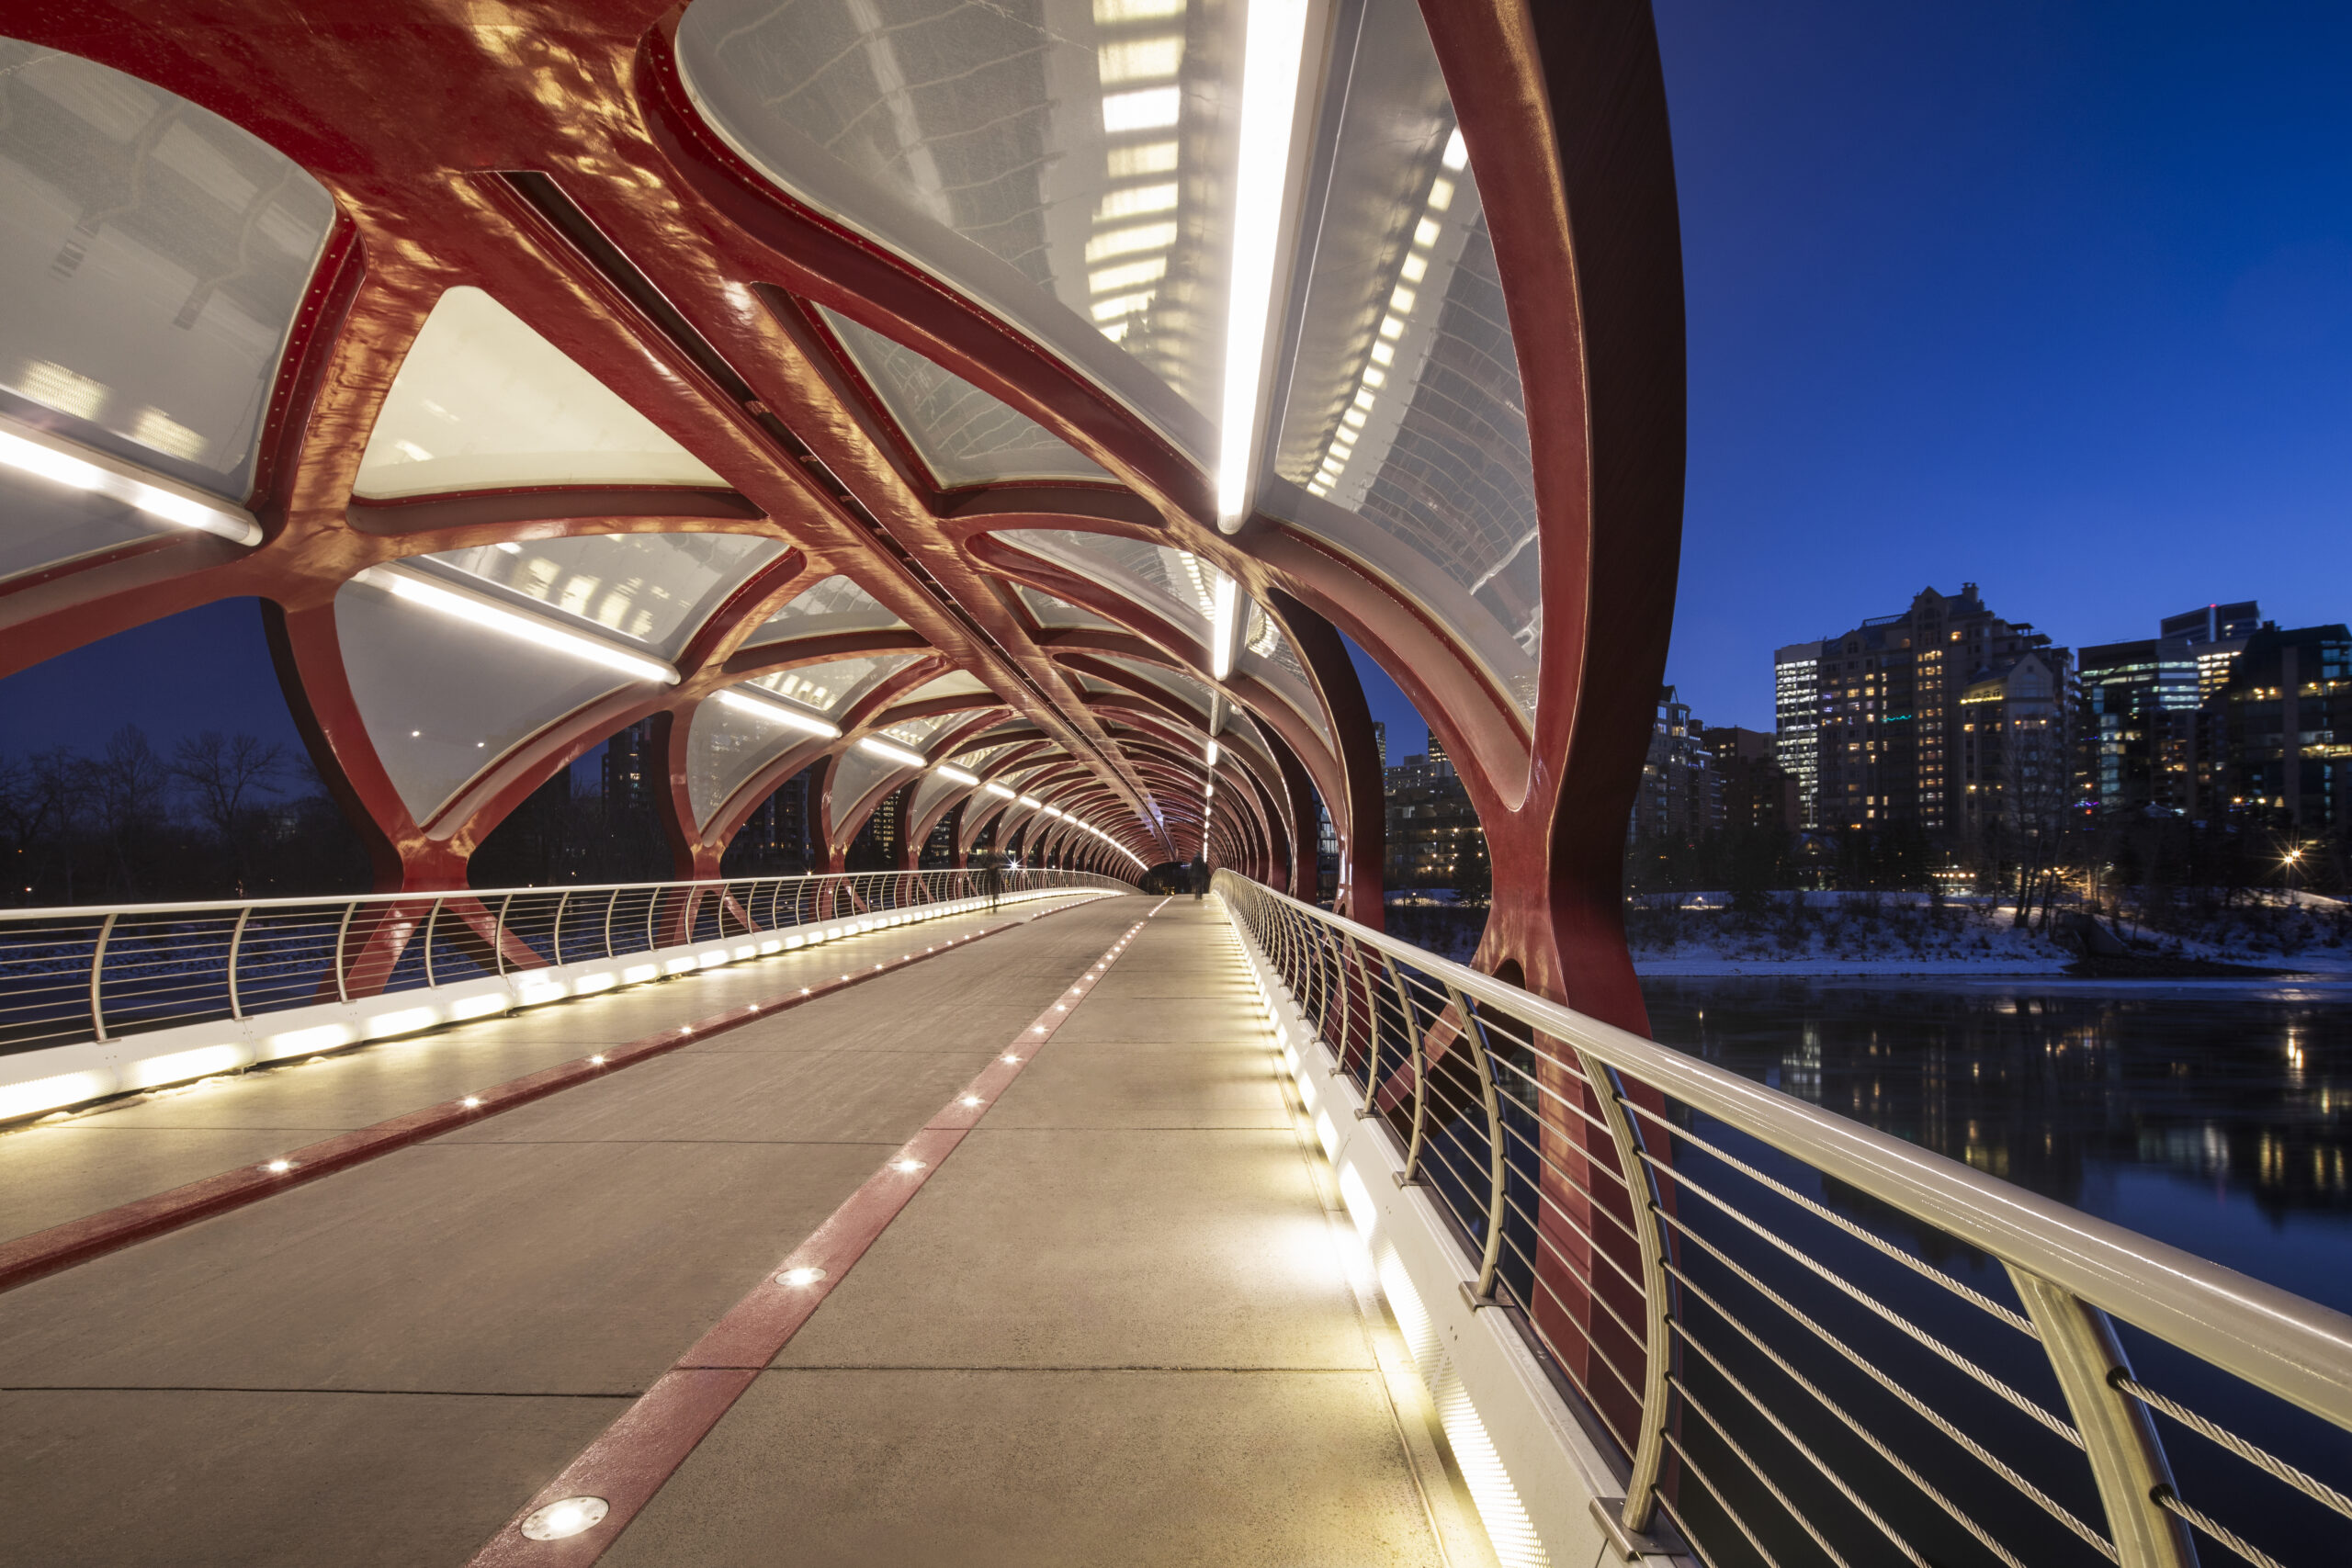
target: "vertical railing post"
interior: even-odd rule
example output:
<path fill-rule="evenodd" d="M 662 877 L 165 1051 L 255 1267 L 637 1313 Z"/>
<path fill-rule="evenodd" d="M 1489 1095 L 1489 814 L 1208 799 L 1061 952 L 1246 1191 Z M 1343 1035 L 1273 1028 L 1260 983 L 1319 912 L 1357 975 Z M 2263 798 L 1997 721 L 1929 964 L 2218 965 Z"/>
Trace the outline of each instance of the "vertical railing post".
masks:
<path fill-rule="evenodd" d="M 1500 1256 L 1508 1167 L 1498 1089 L 1486 1041 L 1484 1024 L 1468 999 L 1449 984 L 1446 988 L 1451 1009 L 1460 1021 L 1457 1037 L 1472 1054 L 1486 1119 L 1489 1146 L 1490 1189 L 1482 1256 L 1477 1279 L 1470 1292 L 1477 1303 L 1490 1304 Z"/>
<path fill-rule="evenodd" d="M 1426 1057 L 1424 1035 L 1401 971 L 1392 959 L 1385 961 L 1397 994 L 1410 1059 L 1413 1098 L 1409 1135 L 1403 1169 L 1396 1178 L 1399 1186 L 1419 1182 L 1419 1164 L 1425 1143 L 1427 1095 L 1426 1090 Z"/>
<path fill-rule="evenodd" d="M 506 958 L 503 944 L 507 918 L 514 895 L 509 892 L 501 901 L 493 930 L 493 945 L 497 974 L 503 976 L 506 972 Z"/>
<path fill-rule="evenodd" d="M 347 902 L 339 923 L 334 953 L 334 972 L 339 1002 L 348 1005 L 349 999 L 345 964 L 345 950 L 348 930 L 356 907 L 356 899 Z"/>
<path fill-rule="evenodd" d="M 104 959 L 119 915 L 110 911 L 105 918 L 96 942 L 91 966 L 88 991 L 88 1001 L 94 1041 L 107 1040 L 102 998 L 102 980 Z"/>
<path fill-rule="evenodd" d="M 1612 1142 L 1626 1190 L 1642 1267 L 1645 1331 L 1645 1358 L 1639 1430 L 1621 1518 L 1626 1529 L 1638 1534 L 1649 1530 L 1656 1506 L 1657 1483 L 1666 1452 L 1672 1349 L 1671 1295 L 1666 1263 L 1663 1201 L 1641 1130 L 1627 1111 L 1623 1081 L 1614 1071 L 1580 1049 L 1575 1054 Z"/>
<path fill-rule="evenodd" d="M 426 986 L 429 990 L 437 987 L 433 948 L 438 915 L 445 900 L 436 897 L 429 912 L 424 936 L 424 949 Z"/>
<path fill-rule="evenodd" d="M 603 956 L 608 960 L 615 956 L 612 928 L 613 917 L 620 893 L 617 886 L 609 891 L 603 924 Z"/>
<path fill-rule="evenodd" d="M 228 956 L 227 972 L 228 998 L 232 1020 L 242 1021 L 244 1016 L 242 1007 L 238 971 L 243 939 L 252 912 L 251 907 L 241 908 L 233 928 Z"/>
<path fill-rule="evenodd" d="M 563 964 L 562 935 L 562 924 L 568 905 L 571 891 L 568 887 L 560 895 L 550 930 L 550 964 L 559 967 Z"/>
<path fill-rule="evenodd" d="M 2117 1386 L 2115 1379 L 2131 1377 L 2129 1362 L 2106 1314 L 2061 1288 L 2011 1265 L 2007 1274 L 2041 1339 L 2082 1440 L 2104 1509 L 2120 1568 L 2194 1568 L 2198 1559 L 2185 1522 L 2163 1507 L 2159 1498 L 2175 1491 L 2174 1479 L 2146 1409 Z"/>

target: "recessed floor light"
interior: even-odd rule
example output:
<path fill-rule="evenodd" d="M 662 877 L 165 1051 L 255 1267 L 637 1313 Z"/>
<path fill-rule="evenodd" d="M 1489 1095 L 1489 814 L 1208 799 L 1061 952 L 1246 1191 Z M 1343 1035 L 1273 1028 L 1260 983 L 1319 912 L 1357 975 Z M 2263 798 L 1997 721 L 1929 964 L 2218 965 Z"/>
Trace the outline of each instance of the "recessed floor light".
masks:
<path fill-rule="evenodd" d="M 584 1532 L 603 1520 L 610 1511 L 608 1502 L 599 1496 L 576 1496 L 559 1500 L 533 1512 L 522 1522 L 521 1532 L 526 1539 L 537 1540 L 555 1540 L 568 1539 Z"/>
<path fill-rule="evenodd" d="M 283 1174 L 294 1168 L 295 1162 L 282 1157 L 269 1161 L 264 1168 L 271 1174 Z"/>
<path fill-rule="evenodd" d="M 603 1055 L 595 1055 L 589 1058 L 591 1065 L 605 1065 L 606 1058 Z"/>
<path fill-rule="evenodd" d="M 967 1095 L 961 1098 L 961 1103 L 968 1108 L 977 1108 L 984 1104 L 983 1098 L 972 1095 Z"/>
<path fill-rule="evenodd" d="M 479 1108 L 482 1102 L 479 1097 L 473 1096 L 469 1096 L 464 1098 L 461 1103 L 465 1108 L 470 1109 Z"/>
<path fill-rule="evenodd" d="M 902 1158 L 892 1162 L 892 1168 L 899 1172 L 910 1174 L 925 1168 L 925 1162 L 910 1158 Z"/>
<path fill-rule="evenodd" d="M 1019 1055 L 1007 1054 L 1000 1059 L 1008 1064 L 1018 1064 L 1023 1060 Z"/>
<path fill-rule="evenodd" d="M 796 1288 L 804 1288 L 824 1280 L 829 1276 L 823 1268 L 809 1266 L 803 1266 L 786 1269 L 775 1277 L 778 1283 Z"/>

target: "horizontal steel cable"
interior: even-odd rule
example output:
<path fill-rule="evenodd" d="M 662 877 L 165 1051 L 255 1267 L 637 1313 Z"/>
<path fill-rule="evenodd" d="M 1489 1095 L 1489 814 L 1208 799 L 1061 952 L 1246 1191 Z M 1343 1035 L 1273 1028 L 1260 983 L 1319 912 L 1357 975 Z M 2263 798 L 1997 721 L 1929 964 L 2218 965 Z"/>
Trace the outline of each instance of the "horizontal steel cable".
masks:
<path fill-rule="evenodd" d="M 2118 1556 L 2110 1542 L 2011 1467 L 1806 1314 L 1770 1289 L 1702 1237 L 1668 1217 L 1678 1233 L 1721 1262 L 1724 1266 L 1966 1451 L 2042 1507 L 2112 1561 Z M 1678 1264 L 1668 1263 L 1668 1272 L 1696 1293 L 1704 1293 Z M 1737 1324 L 1737 1318 L 1725 1312 L 1726 1320 Z"/>
<path fill-rule="evenodd" d="M 1659 1125 L 1668 1135 L 1702 1150 L 1753 1180 L 1844 1231 L 2037 1340 L 2041 1336 L 2029 1318 L 1793 1190 L 1712 1143 L 1620 1095 L 1618 1102 L 1630 1111 Z"/>
<path fill-rule="evenodd" d="M 2165 1415 L 2338 1514 L 2352 1519 L 2352 1497 L 2173 1400 L 2119 1371 L 2109 1376 L 2109 1384 Z"/>
<path fill-rule="evenodd" d="M 1818 1549 L 1839 1568 L 1849 1568 L 1843 1555 L 1836 1551 L 1826 1536 L 1747 1451 L 1679 1377 L 1669 1375 L 1669 1384 L 1680 1393 L 1684 1404 L 1704 1419 L 1721 1442 L 1747 1467 L 1749 1471 L 1791 1517 L 1812 1538 Z"/>
<path fill-rule="evenodd" d="M 1778 1561 L 1762 1542 L 1730 1500 L 1728 1495 L 1694 1460 L 1679 1436 L 1669 1429 L 1664 1435 L 1665 1441 L 1679 1458 L 1684 1468 L 1705 1486 L 1724 1513 L 1746 1538 L 1754 1550 L 1770 1568 L 1779 1568 Z M 1682 1523 L 1678 1514 L 1677 1524 Z"/>
<path fill-rule="evenodd" d="M 2159 1489 L 2154 1498 L 2159 1505 L 2260 1568 L 2288 1568 L 2284 1563 L 2179 1498 L 2167 1489 Z"/>
<path fill-rule="evenodd" d="M 1895 1453 L 1880 1438 L 1791 1363 L 1713 1296 L 1669 1265 L 1684 1290 L 1705 1304 L 1783 1373 L 1846 1426 L 1849 1430 L 2011 1568 L 2026 1568 L 2025 1564 L 1956 1504 Z M 1720 1368 L 1722 1364 L 1698 1342 L 1686 1320 L 1677 1319 L 1670 1325 L 1684 1343 Z"/>
<path fill-rule="evenodd" d="M 1855 1489 L 1716 1356 L 1701 1344 L 1686 1325 L 1677 1325 L 1684 1344 L 1696 1353 L 1761 1416 L 1782 1439 L 1811 1464 L 1860 1513 L 1876 1527 L 1916 1568 L 1935 1568 L 1886 1519 L 1866 1503 Z M 1670 1378 L 1695 1407 L 1698 1404 L 1678 1374 Z M 1722 1424 L 1708 1413 L 1710 1422 L 1722 1431 Z"/>
<path fill-rule="evenodd" d="M 2077 1448 L 2084 1446 L 2081 1437 L 2071 1424 L 2024 1394 L 1862 1290 L 1682 1173 L 1677 1177 L 1678 1187 L 1701 1198 L 1922 1346 Z M 1645 1153 L 1641 1157 L 1655 1168 L 1666 1168 L 1652 1156 Z M 1686 1228 L 1675 1220 L 1678 1232 Z"/>

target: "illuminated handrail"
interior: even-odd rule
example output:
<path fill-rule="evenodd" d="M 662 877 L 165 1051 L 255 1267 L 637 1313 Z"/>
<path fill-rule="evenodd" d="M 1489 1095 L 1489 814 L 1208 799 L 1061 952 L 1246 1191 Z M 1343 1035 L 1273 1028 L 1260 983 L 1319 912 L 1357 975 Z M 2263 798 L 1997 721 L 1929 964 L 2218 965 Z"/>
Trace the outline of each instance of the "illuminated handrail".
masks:
<path fill-rule="evenodd" d="M 2015 1565 L 2049 1560 L 2052 1525 L 2071 1551 L 2139 1568 L 2195 1563 L 2194 1531 L 2249 1562 L 2278 1564 L 2257 1538 L 2286 1509 L 2302 1509 L 2305 1536 L 2352 1530 L 2352 1476 L 2312 1473 L 2341 1459 L 2352 1418 L 2352 1318 L 1678 1052 L 1223 871 L 1214 885 L 1361 1099 L 1356 1115 L 1386 1130 L 1396 1160 L 1455 1223 L 1466 1290 L 1510 1313 L 1620 1451 L 1628 1493 L 1611 1525 L 1634 1547 L 1663 1514 L 1708 1562 L 1836 1561 L 1951 1561 L 1952 1551 Z M 2150 1335 L 2163 1369 L 2131 1367 L 2114 1325 Z M 2260 1411 L 2260 1421 L 2215 1419 L 2215 1400 Z M 2169 1465 L 2186 1452 L 2199 1467 L 2177 1481 Z"/>
<path fill-rule="evenodd" d="M 864 929 L 1064 892 L 1129 892 L 1131 885 L 1092 873 L 1046 869 L 994 872 L 975 868 L 512 888 L 458 889 L 334 897 L 0 910 L 0 1120 L 46 1106 L 6 1088 L 76 1047 L 97 1047 L 99 1056 L 65 1065 L 74 1071 L 109 1066 L 125 1056 L 126 1042 L 222 1033 L 303 1010 L 348 1009 L 407 991 L 446 996 L 469 989 L 518 1005 L 797 946 Z M 136 1073 L 118 1087 L 148 1087 Z"/>

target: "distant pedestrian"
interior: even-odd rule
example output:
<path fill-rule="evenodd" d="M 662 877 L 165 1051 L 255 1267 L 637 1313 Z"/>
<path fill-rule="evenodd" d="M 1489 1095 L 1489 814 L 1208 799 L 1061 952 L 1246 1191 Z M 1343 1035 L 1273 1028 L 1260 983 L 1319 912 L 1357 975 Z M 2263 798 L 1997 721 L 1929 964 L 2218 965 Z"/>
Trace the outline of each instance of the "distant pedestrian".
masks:
<path fill-rule="evenodd" d="M 998 911 L 1006 885 L 1005 860 L 1001 852 L 992 848 L 984 852 L 979 874 L 981 890 L 989 901 L 989 908 L 991 913 Z"/>
<path fill-rule="evenodd" d="M 1195 901 L 1199 901 L 1208 889 L 1210 879 L 1210 871 L 1204 855 L 1196 854 L 1189 868 L 1189 878 Z"/>

